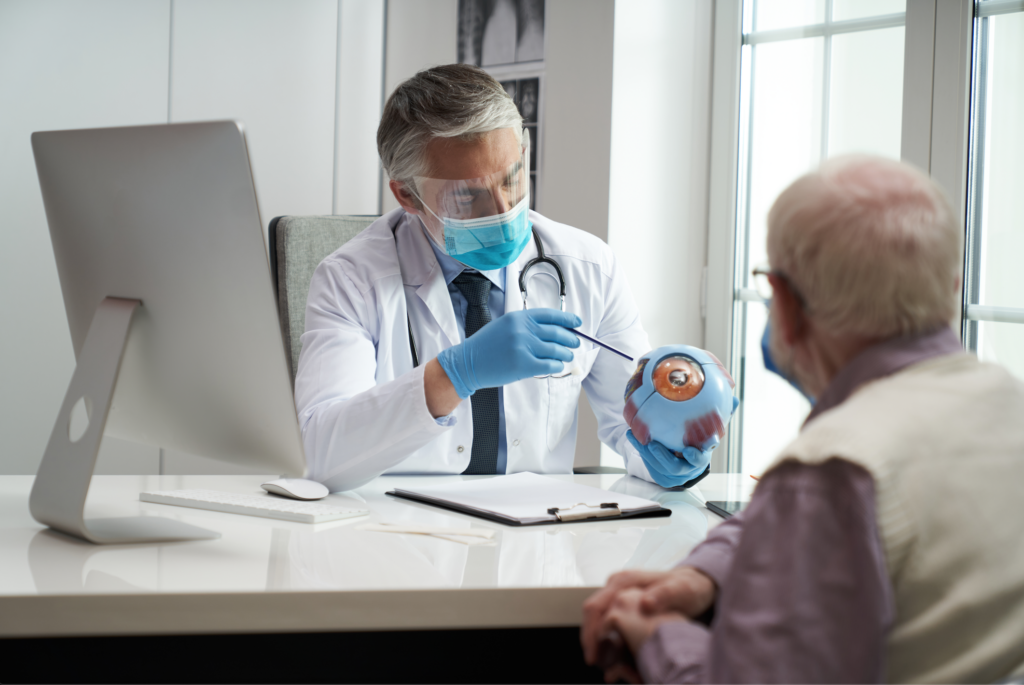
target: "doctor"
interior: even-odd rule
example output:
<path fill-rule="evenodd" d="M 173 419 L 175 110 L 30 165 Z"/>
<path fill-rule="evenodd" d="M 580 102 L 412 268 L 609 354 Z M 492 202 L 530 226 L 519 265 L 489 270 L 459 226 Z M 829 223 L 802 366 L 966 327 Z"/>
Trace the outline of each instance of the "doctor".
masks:
<path fill-rule="evenodd" d="M 424 71 L 400 85 L 387 101 L 378 131 L 378 148 L 391 190 L 401 207 L 385 215 L 322 262 L 316 270 L 310 286 L 295 392 L 310 475 L 335 491 L 356 488 L 383 473 L 487 474 L 520 472 L 571 473 L 574 459 L 579 392 L 584 386 L 599 420 L 599 439 L 624 456 L 627 473 L 653 481 L 642 456 L 628 440 L 622 414 L 624 388 L 636 365 L 573 334 L 576 328 L 637 358 L 650 347 L 624 276 L 607 245 L 589 234 L 529 211 L 530 143 L 515 105 L 498 82 L 479 68 L 452 64 Z M 703 474 L 710 454 L 678 463 L 671 485 L 681 485 Z M 560 300 L 560 282 L 564 282 L 564 312 Z"/>

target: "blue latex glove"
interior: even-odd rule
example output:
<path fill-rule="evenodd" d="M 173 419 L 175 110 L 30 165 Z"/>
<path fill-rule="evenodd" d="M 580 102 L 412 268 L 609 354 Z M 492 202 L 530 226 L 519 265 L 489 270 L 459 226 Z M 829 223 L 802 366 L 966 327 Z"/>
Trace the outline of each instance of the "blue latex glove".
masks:
<path fill-rule="evenodd" d="M 573 360 L 571 349 L 580 346 L 579 338 L 569 329 L 581 326 L 582 320 L 574 314 L 557 310 L 539 308 L 508 313 L 486 324 L 464 342 L 442 351 L 437 358 L 461 399 L 465 399 L 481 388 L 499 387 L 528 377 L 560 373 L 564 368 L 564 363 Z"/>
<path fill-rule="evenodd" d="M 682 459 L 660 443 L 652 440 L 648 445 L 642 445 L 629 430 L 626 435 L 630 443 L 636 448 L 654 481 L 665 488 L 678 487 L 702 474 L 710 462 L 713 450 L 704 452 L 692 447 L 684 447 Z"/>

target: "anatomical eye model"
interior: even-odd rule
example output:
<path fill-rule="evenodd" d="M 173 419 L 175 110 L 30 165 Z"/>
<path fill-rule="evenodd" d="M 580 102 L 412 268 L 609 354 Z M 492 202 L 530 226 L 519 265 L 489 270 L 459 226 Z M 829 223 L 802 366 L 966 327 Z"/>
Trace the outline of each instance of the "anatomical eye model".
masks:
<path fill-rule="evenodd" d="M 655 440 L 674 452 L 681 453 L 684 447 L 693 447 L 705 451 L 718 445 L 739 402 L 733 394 L 735 384 L 729 373 L 712 353 L 691 346 L 673 345 L 653 350 L 642 357 L 626 387 L 624 417 L 639 442 L 644 445 Z"/>

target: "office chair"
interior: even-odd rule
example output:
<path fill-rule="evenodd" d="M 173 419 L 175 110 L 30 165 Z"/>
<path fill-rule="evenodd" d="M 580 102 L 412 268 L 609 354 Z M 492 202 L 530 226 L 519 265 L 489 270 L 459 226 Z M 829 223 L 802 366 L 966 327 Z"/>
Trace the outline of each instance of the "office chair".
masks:
<path fill-rule="evenodd" d="M 273 274 L 281 328 L 290 367 L 292 383 L 294 383 L 301 346 L 300 337 L 304 331 L 306 303 L 312 275 L 320 262 L 379 218 L 371 215 L 338 215 L 334 216 L 282 216 L 274 218 L 269 224 L 270 263 Z"/>

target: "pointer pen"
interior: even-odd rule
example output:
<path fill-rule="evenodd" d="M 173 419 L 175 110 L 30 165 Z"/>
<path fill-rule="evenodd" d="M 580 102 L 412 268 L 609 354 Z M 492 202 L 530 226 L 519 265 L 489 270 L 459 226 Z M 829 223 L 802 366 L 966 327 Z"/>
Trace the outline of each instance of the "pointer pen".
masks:
<path fill-rule="evenodd" d="M 608 350 L 625 358 L 630 361 L 634 361 L 634 358 L 615 348 L 601 341 L 582 333 L 576 329 L 570 329 L 573 333 L 598 345 Z"/>

